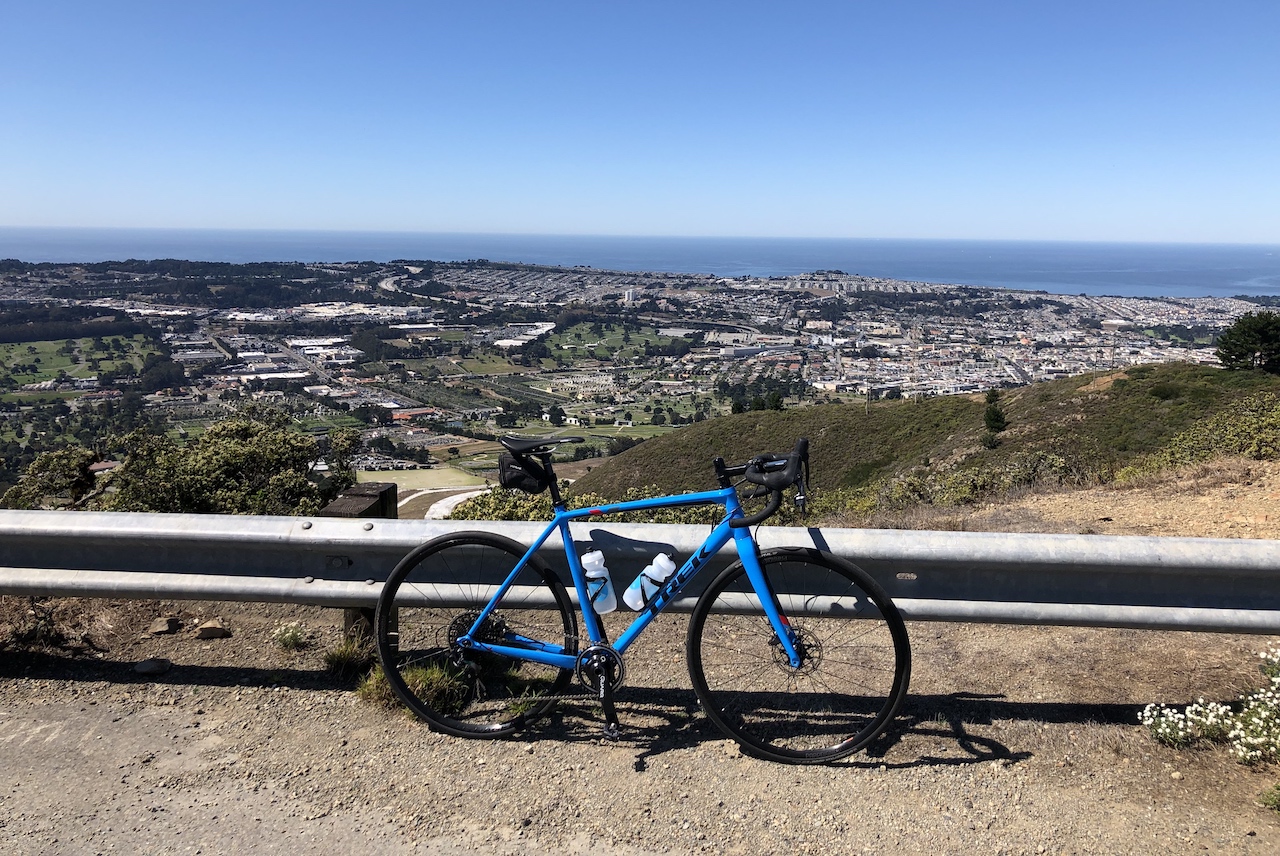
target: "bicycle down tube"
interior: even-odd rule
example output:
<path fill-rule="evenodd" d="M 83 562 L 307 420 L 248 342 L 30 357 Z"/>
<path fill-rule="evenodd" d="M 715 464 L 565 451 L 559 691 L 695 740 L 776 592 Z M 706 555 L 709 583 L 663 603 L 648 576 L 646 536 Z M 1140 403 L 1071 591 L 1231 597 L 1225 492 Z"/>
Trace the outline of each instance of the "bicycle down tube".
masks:
<path fill-rule="evenodd" d="M 652 621 L 723 547 L 732 541 L 762 608 L 792 667 L 800 666 L 801 658 L 794 645 L 788 619 L 782 613 L 775 593 L 770 589 L 758 559 L 756 544 L 748 528 L 732 528 L 729 521 L 741 516 L 741 507 L 735 488 L 728 488 L 673 497 L 650 498 L 573 510 L 555 509 L 553 519 L 529 548 L 479 614 L 467 633 L 456 641 L 465 648 L 533 661 L 560 668 L 574 669 L 578 655 L 563 653 L 562 647 L 540 640 L 518 637 L 519 647 L 478 641 L 474 638 L 530 559 L 555 531 L 560 533 L 589 639 L 595 645 L 606 640 L 599 616 L 590 608 L 586 580 L 570 531 L 570 522 L 611 514 L 688 505 L 720 504 L 727 512 L 703 543 L 661 587 L 611 646 L 620 654 L 625 653 Z"/>

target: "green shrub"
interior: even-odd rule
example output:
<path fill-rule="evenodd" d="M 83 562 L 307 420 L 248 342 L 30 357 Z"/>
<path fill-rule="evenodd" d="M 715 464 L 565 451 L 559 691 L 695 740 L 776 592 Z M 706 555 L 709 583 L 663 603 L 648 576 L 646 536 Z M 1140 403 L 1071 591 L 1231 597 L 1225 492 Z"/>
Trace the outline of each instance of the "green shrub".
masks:
<path fill-rule="evenodd" d="M 344 680 L 354 677 L 366 671 L 374 662 L 374 651 L 369 640 L 362 638 L 347 638 L 341 643 L 326 651 L 323 658 L 328 670 L 338 678 Z"/>
<path fill-rule="evenodd" d="M 1122 469 L 1116 476 L 1122 482 L 1161 471 L 1189 465 L 1224 456 L 1243 456 L 1261 460 L 1280 457 L 1280 396 L 1267 392 L 1249 396 L 1198 422 L 1176 436 L 1160 450 Z"/>
<path fill-rule="evenodd" d="M 455 715 L 461 712 L 469 697 L 467 686 L 458 673 L 438 665 L 411 667 L 401 672 L 401 676 L 417 698 L 421 699 L 429 708 L 445 715 Z M 362 680 L 356 691 L 358 698 L 387 709 L 393 709 L 402 705 L 381 667 L 376 667 Z"/>
<path fill-rule="evenodd" d="M 1082 481 L 1089 471 L 1078 470 L 1066 456 L 1051 450 L 1016 452 L 1000 464 L 956 467 L 932 471 L 919 469 L 881 483 L 876 498 L 876 506 L 888 510 L 901 510 L 918 505 L 952 506 L 974 503 L 985 497 L 1044 482 Z"/>
<path fill-rule="evenodd" d="M 455 507 L 450 519 L 469 520 L 547 521 L 553 516 L 549 493 L 531 495 L 518 491 L 495 487 Z M 609 519 L 616 522 L 657 523 L 714 524 L 723 517 L 723 509 L 716 505 L 677 507 L 613 515 Z M 598 494 L 588 493 L 568 498 L 567 503 L 570 510 L 612 504 Z M 665 495 L 657 487 L 650 486 L 642 488 L 629 488 L 618 501 L 630 501 Z"/>
<path fill-rule="evenodd" d="M 1166 401 L 1178 398 L 1183 394 L 1183 389 L 1180 384 L 1169 382 L 1160 382 L 1151 386 L 1149 393 L 1155 398 Z"/>

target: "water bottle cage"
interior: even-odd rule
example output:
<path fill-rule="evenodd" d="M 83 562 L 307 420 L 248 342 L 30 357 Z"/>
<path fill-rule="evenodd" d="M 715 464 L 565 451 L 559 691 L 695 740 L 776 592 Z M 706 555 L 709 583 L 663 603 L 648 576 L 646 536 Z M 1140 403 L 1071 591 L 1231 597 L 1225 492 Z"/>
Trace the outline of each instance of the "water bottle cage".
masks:
<path fill-rule="evenodd" d="M 646 573 L 642 573 L 641 592 L 645 603 L 648 603 L 652 598 L 661 588 L 666 579 L 658 579 Z"/>

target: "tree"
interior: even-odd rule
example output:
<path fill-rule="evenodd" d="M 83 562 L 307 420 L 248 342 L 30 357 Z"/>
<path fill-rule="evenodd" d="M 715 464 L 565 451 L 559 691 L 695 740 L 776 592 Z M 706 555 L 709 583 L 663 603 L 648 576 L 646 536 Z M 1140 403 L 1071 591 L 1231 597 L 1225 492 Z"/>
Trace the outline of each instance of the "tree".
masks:
<path fill-rule="evenodd" d="M 71 506 L 96 510 L 242 514 L 313 514 L 354 481 L 349 462 L 359 443 L 358 433 L 337 430 L 324 442 L 292 430 L 288 415 L 257 406 L 214 424 L 202 437 L 182 445 L 163 435 L 141 429 L 107 439 L 104 448 L 124 458 L 122 464 L 105 476 L 95 477 L 88 468 L 99 458 L 89 450 L 61 450 L 38 456 L 22 480 L 3 497 L 4 506 L 22 508 L 49 507 L 66 497 Z M 322 481 L 313 470 L 323 455 L 329 459 L 331 476 Z"/>
<path fill-rule="evenodd" d="M 1280 313 L 1265 310 L 1242 315 L 1218 337 L 1217 357 L 1226 369 L 1246 369 L 1259 368 L 1269 373 L 1280 374 Z"/>
<path fill-rule="evenodd" d="M 78 507 L 95 486 L 95 477 L 88 468 L 99 459 L 93 451 L 80 447 L 68 447 L 39 455 L 34 459 L 20 482 L 4 494 L 3 503 L 5 508 Z"/>
<path fill-rule="evenodd" d="M 988 431 L 993 434 L 1003 431 L 1007 426 L 1007 420 L 1001 408 L 995 403 L 988 404 L 984 412 L 984 423 Z"/>

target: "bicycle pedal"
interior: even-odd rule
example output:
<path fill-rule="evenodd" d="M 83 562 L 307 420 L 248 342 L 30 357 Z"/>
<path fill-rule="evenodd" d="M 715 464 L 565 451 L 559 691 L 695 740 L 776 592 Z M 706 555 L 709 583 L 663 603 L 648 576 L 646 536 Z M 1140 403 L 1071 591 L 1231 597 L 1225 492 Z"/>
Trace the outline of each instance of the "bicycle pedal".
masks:
<path fill-rule="evenodd" d="M 605 739 L 615 743 L 619 741 L 620 737 L 620 729 L 617 723 L 607 723 L 602 726 L 602 732 Z"/>

